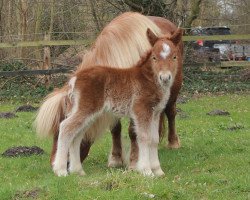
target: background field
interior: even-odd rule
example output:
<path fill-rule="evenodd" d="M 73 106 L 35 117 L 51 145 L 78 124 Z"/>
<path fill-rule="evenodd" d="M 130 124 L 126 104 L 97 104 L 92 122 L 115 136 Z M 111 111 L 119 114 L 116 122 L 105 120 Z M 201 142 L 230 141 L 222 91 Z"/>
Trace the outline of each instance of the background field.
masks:
<path fill-rule="evenodd" d="M 145 178 L 135 172 L 127 171 L 126 168 L 112 169 L 107 168 L 107 157 L 110 150 L 111 138 L 109 134 L 97 141 L 91 150 L 90 155 L 84 163 L 84 169 L 87 175 L 83 177 L 72 175 L 65 177 L 57 177 L 53 174 L 49 164 L 49 159 L 51 140 L 39 140 L 32 129 L 32 124 L 35 113 L 22 112 L 16 113 L 19 117 L 12 119 L 0 119 L 0 153 L 11 147 L 23 145 L 30 146 L 37 145 L 45 150 L 45 154 L 39 156 L 12 158 L 0 156 L 0 199 L 119 199 L 234 199 L 250 199 L 250 124 L 249 95 L 228 94 L 228 95 L 192 97 L 184 104 L 177 104 L 182 111 L 178 113 L 177 122 L 177 127 L 183 146 L 177 150 L 169 150 L 165 148 L 166 140 L 162 141 L 159 150 L 160 161 L 167 176 L 160 178 Z M 20 103 L 7 102 L 1 103 L 0 112 L 13 111 Z M 229 111 L 230 116 L 210 116 L 205 114 L 216 109 Z M 127 120 L 123 120 L 123 136 L 126 153 L 129 148 L 128 137 L 126 133 Z"/>

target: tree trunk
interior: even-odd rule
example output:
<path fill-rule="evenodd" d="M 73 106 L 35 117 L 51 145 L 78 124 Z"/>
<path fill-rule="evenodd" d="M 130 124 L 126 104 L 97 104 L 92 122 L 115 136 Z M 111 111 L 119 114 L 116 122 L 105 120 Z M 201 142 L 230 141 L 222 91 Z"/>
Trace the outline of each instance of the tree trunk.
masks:
<path fill-rule="evenodd" d="M 101 27 L 96 13 L 95 6 L 93 0 L 89 0 L 90 5 L 91 9 L 92 16 L 93 16 L 97 31 L 95 32 L 97 33 L 101 31 Z"/>
<path fill-rule="evenodd" d="M 34 9 L 36 13 L 35 29 L 35 35 L 34 39 L 35 41 L 39 40 L 39 38 L 38 33 L 40 32 L 42 16 L 42 10 L 43 8 L 42 3 L 37 3 L 37 5 L 36 9 Z M 37 47 L 37 49 L 35 51 L 35 57 L 37 60 L 41 60 L 41 52 L 39 47 Z M 39 64 L 38 68 L 40 68 L 41 65 Z"/>
<path fill-rule="evenodd" d="M 22 36 L 21 40 L 24 41 L 26 40 L 27 36 L 27 23 L 28 7 L 27 0 L 22 0 L 20 1 L 21 15 L 21 34 Z M 25 49 L 21 48 L 21 58 L 25 58 L 27 56 L 26 53 Z"/>
<path fill-rule="evenodd" d="M 192 24 L 194 21 L 195 20 L 199 17 L 200 11 L 200 5 L 202 1 L 203 0 L 191 0 L 191 13 L 187 20 L 186 25 L 187 28 L 189 28 L 193 25 Z"/>

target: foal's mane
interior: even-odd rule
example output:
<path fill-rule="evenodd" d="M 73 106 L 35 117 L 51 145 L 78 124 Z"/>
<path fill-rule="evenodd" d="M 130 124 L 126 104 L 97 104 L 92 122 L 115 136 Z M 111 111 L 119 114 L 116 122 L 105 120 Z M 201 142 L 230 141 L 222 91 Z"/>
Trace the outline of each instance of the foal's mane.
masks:
<path fill-rule="evenodd" d="M 140 60 L 133 66 L 136 67 L 141 67 L 147 62 L 151 55 L 152 51 L 152 49 L 149 50 L 145 53 L 143 54 L 145 55 L 141 56 Z"/>

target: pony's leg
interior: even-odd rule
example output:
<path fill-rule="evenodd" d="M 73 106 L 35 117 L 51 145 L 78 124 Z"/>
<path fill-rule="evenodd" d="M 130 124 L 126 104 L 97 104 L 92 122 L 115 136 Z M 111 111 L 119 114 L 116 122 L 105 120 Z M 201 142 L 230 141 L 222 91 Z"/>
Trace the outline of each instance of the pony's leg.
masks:
<path fill-rule="evenodd" d="M 59 135 L 57 143 L 57 149 L 55 159 L 53 165 L 53 169 L 56 175 L 61 176 L 66 176 L 67 174 L 67 161 L 69 149 L 71 144 L 73 140 L 79 133 L 83 127 L 84 121 L 81 116 L 77 115 L 78 114 L 73 114 L 68 118 L 62 121 L 60 125 L 59 131 Z"/>
<path fill-rule="evenodd" d="M 145 176 L 152 176 L 154 175 L 151 169 L 149 157 L 149 144 L 150 142 L 148 138 L 148 133 L 144 132 L 138 132 L 138 145 L 139 150 L 137 166 L 137 170 Z M 140 134 L 141 136 L 140 138 L 139 136 Z"/>
<path fill-rule="evenodd" d="M 84 139 L 81 141 L 80 148 L 80 157 L 81 163 L 85 160 L 89 153 L 89 151 L 93 142 L 92 142 L 88 140 Z"/>
<path fill-rule="evenodd" d="M 150 129 L 151 125 L 143 120 L 138 118 L 139 120 L 139 121 L 135 119 L 134 118 L 135 128 L 137 134 L 138 150 L 139 148 L 138 155 L 137 170 L 145 176 L 154 176 L 154 175 L 151 169 L 150 163 L 150 159 L 149 155 L 150 151 L 149 150 L 151 141 L 150 140 Z"/>
<path fill-rule="evenodd" d="M 58 134 L 55 134 L 53 137 L 53 141 L 51 153 L 50 158 L 50 163 L 53 168 L 53 164 L 54 162 L 55 156 L 57 149 Z"/>
<path fill-rule="evenodd" d="M 83 171 L 81 162 L 80 157 L 80 147 L 83 137 L 84 133 L 82 132 L 75 137 L 71 144 L 69 151 L 69 159 L 70 163 L 69 172 L 77 174 L 81 176 L 85 175 L 85 172 Z"/>
<path fill-rule="evenodd" d="M 158 152 L 159 136 L 159 124 L 160 116 L 155 116 L 153 120 L 152 119 L 151 134 L 150 132 L 151 140 L 149 154 L 150 159 L 150 163 L 151 169 L 156 176 L 160 176 L 164 175 L 164 173 L 161 168 L 158 156 Z"/>
<path fill-rule="evenodd" d="M 108 163 L 108 167 L 119 167 L 123 165 L 123 155 L 122 151 L 121 134 L 121 124 L 120 119 L 111 130 L 112 138 L 112 149 L 109 158 Z"/>
<path fill-rule="evenodd" d="M 131 143 L 130 152 L 130 158 L 129 169 L 133 170 L 136 169 L 136 165 L 138 160 L 138 150 L 139 152 L 138 146 L 136 133 L 134 129 L 134 123 L 132 119 L 131 118 L 129 128 L 128 130 Z"/>
<path fill-rule="evenodd" d="M 180 147 L 180 141 L 178 136 L 176 132 L 175 124 L 176 108 L 176 103 L 175 101 L 173 102 L 169 102 L 166 107 L 165 110 L 165 114 L 167 115 L 168 121 L 168 148 L 176 149 Z"/>

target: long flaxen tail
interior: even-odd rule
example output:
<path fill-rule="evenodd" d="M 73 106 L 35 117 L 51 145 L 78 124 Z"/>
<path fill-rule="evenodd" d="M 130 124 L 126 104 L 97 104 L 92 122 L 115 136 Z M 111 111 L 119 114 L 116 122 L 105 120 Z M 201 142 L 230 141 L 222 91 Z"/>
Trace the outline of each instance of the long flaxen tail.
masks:
<path fill-rule="evenodd" d="M 38 136 L 42 137 L 46 137 L 50 135 L 53 135 L 58 134 L 59 127 L 60 123 L 65 117 L 65 109 L 66 109 L 65 105 L 65 101 L 68 94 L 67 93 L 67 87 L 64 87 L 61 89 L 56 90 L 47 96 L 38 111 L 36 118 L 34 122 L 34 126 L 36 130 Z"/>

